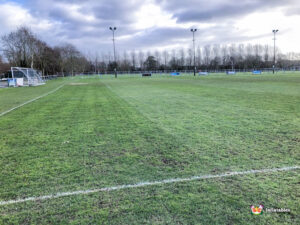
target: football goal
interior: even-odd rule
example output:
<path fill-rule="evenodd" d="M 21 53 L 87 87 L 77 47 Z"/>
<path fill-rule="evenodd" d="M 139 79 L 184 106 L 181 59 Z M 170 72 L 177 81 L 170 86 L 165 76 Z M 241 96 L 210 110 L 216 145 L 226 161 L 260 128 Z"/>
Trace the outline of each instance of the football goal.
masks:
<path fill-rule="evenodd" d="M 16 85 L 23 86 L 36 86 L 40 85 L 45 84 L 38 71 L 34 69 L 30 68 L 12 67 L 11 68 L 12 78 L 15 79 L 16 79 Z M 18 80 L 20 80 L 20 84 L 18 84 Z"/>

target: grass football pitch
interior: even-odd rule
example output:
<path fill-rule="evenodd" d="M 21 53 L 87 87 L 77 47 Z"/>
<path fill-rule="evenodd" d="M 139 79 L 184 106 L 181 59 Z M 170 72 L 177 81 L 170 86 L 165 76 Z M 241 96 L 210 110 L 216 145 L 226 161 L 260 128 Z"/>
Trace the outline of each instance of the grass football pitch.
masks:
<path fill-rule="evenodd" d="M 107 191 L 103 191 L 44 199 L 35 199 L 14 203 L 8 201 L 70 192 L 83 191 L 171 179 L 207 175 L 220 175 L 226 173 L 300 166 L 300 73 L 273 75 L 212 75 L 203 77 L 183 76 L 174 77 L 168 76 L 141 77 L 137 76 L 102 77 L 96 76 L 67 78 L 50 81 L 44 86 L 0 89 L 0 156 L 0 224 L 300 224 L 300 169 L 239 175 L 152 185 Z M 261 215 L 251 215 L 250 205 L 264 205 L 265 212 Z M 265 210 L 281 208 L 290 209 L 289 213 L 272 213 Z M 12 111 L 7 111 L 26 102 L 28 103 Z M 35 101 L 27 102 L 42 95 Z M 51 92 L 62 85 L 61 89 Z"/>

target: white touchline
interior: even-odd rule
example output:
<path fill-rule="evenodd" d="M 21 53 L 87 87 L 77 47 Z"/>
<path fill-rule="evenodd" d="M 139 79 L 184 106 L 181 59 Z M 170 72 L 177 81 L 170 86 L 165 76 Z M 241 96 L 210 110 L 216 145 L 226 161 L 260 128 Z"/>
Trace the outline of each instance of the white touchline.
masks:
<path fill-rule="evenodd" d="M 82 190 L 70 192 L 61 192 L 54 194 L 36 197 L 30 197 L 22 199 L 11 200 L 5 201 L 0 201 L 0 205 L 6 205 L 30 201 L 36 201 L 41 200 L 52 199 L 61 197 L 77 195 L 94 193 L 99 192 L 107 192 L 115 190 L 119 190 L 123 189 L 143 187 L 148 186 L 165 184 L 172 183 L 184 182 L 200 180 L 206 179 L 226 177 L 240 175 L 252 174 L 261 173 L 269 173 L 283 171 L 288 171 L 293 170 L 300 169 L 300 166 L 294 166 L 290 167 L 276 168 L 270 169 L 252 170 L 236 172 L 231 172 L 220 174 L 213 175 L 211 174 L 191 177 L 187 178 L 180 178 L 168 179 L 159 181 L 147 182 L 142 182 L 134 184 L 114 186 L 110 187 L 106 187 L 97 189 Z"/>
<path fill-rule="evenodd" d="M 37 100 L 46 96 L 55 92 L 64 86 L 66 84 L 64 84 L 55 89 L 42 95 L 28 101 L 10 109 L 1 113 L 0 112 L 0 117 L 3 116 L 8 113 L 25 105 Z"/>

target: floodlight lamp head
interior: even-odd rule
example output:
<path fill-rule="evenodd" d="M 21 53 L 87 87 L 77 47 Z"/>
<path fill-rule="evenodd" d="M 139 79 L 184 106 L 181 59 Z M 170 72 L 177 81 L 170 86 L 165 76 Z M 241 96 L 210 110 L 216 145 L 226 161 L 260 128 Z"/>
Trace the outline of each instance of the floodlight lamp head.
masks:
<path fill-rule="evenodd" d="M 114 31 L 115 30 L 118 28 L 114 27 Z"/>
<path fill-rule="evenodd" d="M 109 27 L 110 30 L 112 30 L 112 27 Z"/>

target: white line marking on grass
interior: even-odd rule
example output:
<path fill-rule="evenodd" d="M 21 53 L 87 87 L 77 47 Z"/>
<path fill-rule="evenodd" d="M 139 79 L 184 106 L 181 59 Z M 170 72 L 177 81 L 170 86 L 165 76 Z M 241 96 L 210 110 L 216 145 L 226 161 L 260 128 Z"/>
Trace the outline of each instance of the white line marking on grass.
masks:
<path fill-rule="evenodd" d="M 42 95 L 28 101 L 10 109 L 1 113 L 0 112 L 0 117 L 5 115 L 10 112 L 23 106 L 30 103 L 35 101 L 46 96 L 51 94 L 57 91 L 65 85 L 65 84 L 62 85 L 53 90 Z"/>
<path fill-rule="evenodd" d="M 82 190 L 70 192 L 61 192 L 54 194 L 36 197 L 30 197 L 22 199 L 4 201 L 0 201 L 0 205 L 6 205 L 25 202 L 30 201 L 35 201 L 42 200 L 51 199 L 68 196 L 87 194 L 99 192 L 108 192 L 116 190 L 143 187 L 148 186 L 159 185 L 171 183 L 185 182 L 192 181 L 207 179 L 218 178 L 233 176 L 250 174 L 263 173 L 269 173 L 283 171 L 288 171 L 298 169 L 300 169 L 300 166 L 294 166 L 292 167 L 288 167 L 268 169 L 256 170 L 252 170 L 236 172 L 228 172 L 228 173 L 212 175 L 212 174 L 197 176 L 186 178 L 180 178 L 168 179 L 159 181 L 147 182 L 142 182 L 135 184 L 123 185 L 108 187 L 97 189 Z"/>

